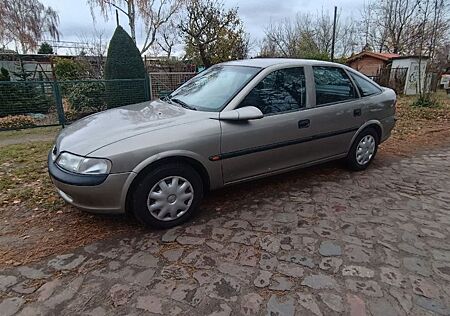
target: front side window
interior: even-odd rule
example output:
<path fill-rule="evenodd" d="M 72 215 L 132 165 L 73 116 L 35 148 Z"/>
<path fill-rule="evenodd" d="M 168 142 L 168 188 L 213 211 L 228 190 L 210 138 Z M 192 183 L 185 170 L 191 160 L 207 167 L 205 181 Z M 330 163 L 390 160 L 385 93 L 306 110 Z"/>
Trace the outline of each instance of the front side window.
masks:
<path fill-rule="evenodd" d="M 210 68 L 204 71 L 180 87 L 168 96 L 168 100 L 197 110 L 210 111 L 216 112 L 221 110 L 261 69 L 256 67 L 238 66 L 218 65 Z"/>
<path fill-rule="evenodd" d="M 297 110 L 306 107 L 306 98 L 305 77 L 303 68 L 302 67 L 277 70 L 271 73 L 260 82 L 252 90 L 245 98 L 240 105 L 240 107 L 247 106 L 254 106 L 260 109 L 263 114 L 274 114 Z"/>
<path fill-rule="evenodd" d="M 320 105 L 351 100 L 356 98 L 356 92 L 354 87 L 349 78 L 343 69 L 336 67 L 318 66 L 314 66 L 313 69 L 316 88 L 316 104 Z"/>
<path fill-rule="evenodd" d="M 362 77 L 351 72 L 350 71 L 350 75 L 355 82 L 359 90 L 362 97 L 368 96 L 380 93 L 381 91 L 379 88 L 372 83 Z"/>

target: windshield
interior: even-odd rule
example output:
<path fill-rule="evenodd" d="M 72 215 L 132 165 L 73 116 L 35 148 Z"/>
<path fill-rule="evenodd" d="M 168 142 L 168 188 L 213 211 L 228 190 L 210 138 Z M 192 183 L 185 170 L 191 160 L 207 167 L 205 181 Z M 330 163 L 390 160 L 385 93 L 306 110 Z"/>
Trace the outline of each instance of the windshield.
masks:
<path fill-rule="evenodd" d="M 197 110 L 219 112 L 260 70 L 260 68 L 243 66 L 236 66 L 216 65 L 204 71 L 180 87 L 168 96 L 168 101 L 172 101 L 185 107 Z"/>

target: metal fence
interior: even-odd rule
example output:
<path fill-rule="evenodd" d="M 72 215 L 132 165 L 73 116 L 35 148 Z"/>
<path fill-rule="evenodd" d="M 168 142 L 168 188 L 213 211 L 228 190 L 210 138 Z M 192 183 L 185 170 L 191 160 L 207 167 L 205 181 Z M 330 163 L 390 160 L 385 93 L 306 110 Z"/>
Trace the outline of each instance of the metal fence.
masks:
<path fill-rule="evenodd" d="M 161 98 L 167 96 L 171 92 L 184 83 L 193 77 L 198 73 L 194 72 L 152 72 L 149 73 L 151 84 L 151 93 L 152 98 Z"/>
<path fill-rule="evenodd" d="M 23 128 L 41 126 L 64 125 L 87 115 L 110 108 L 151 100 L 149 78 L 141 79 L 99 80 L 53 81 L 0 81 L 0 130 Z"/>
<path fill-rule="evenodd" d="M 370 78 L 382 86 L 391 88 L 391 89 L 395 90 L 397 94 L 402 94 L 404 90 L 408 68 L 383 68 L 378 71 L 377 76 L 371 76 Z"/>

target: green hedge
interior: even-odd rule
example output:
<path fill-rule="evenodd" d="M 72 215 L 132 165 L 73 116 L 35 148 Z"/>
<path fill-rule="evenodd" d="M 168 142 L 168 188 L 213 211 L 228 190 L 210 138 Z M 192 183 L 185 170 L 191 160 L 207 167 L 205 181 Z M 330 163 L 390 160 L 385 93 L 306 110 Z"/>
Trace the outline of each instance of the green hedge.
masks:
<path fill-rule="evenodd" d="M 33 83 L 13 82 L 9 82 L 0 84 L 0 117 L 11 115 L 17 115 L 33 113 L 38 113 L 47 114 L 49 110 L 54 104 L 54 99 L 46 95 L 44 89 L 43 85 Z"/>
<path fill-rule="evenodd" d="M 140 53 L 132 39 L 122 27 L 118 26 L 115 31 L 109 45 L 105 67 L 105 80 L 124 79 L 144 79 L 146 75 L 145 67 Z M 129 104 L 138 103 L 146 100 L 145 91 L 143 85 L 137 85 L 129 87 L 121 93 L 122 82 L 107 81 L 105 89 L 107 106 L 110 108 Z"/>

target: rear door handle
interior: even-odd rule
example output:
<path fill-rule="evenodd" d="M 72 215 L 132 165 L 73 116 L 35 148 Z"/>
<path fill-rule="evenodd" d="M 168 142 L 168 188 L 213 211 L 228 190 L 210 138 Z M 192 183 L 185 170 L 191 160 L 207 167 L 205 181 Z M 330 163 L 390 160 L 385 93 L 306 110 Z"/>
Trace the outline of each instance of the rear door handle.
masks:
<path fill-rule="evenodd" d="M 356 117 L 357 116 L 361 116 L 361 109 L 356 109 L 353 111 L 353 115 Z"/>
<path fill-rule="evenodd" d="M 298 123 L 298 127 L 299 129 L 304 128 L 308 128 L 310 125 L 310 120 L 308 119 L 304 119 L 306 120 L 300 120 Z"/>

